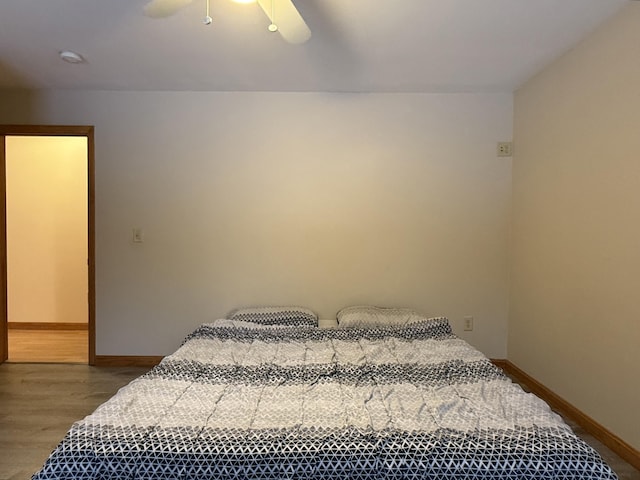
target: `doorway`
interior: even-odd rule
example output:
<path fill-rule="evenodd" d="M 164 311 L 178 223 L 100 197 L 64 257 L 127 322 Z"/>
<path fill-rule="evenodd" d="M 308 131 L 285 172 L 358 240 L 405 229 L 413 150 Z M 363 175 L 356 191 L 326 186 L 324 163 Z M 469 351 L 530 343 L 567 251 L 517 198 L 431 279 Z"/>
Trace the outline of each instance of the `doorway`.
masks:
<path fill-rule="evenodd" d="M 95 363 L 94 172 L 93 126 L 0 126 L 0 236 L 2 240 L 2 264 L 0 298 L 0 361 L 34 361 Z M 47 342 L 54 342 L 46 356 L 40 354 L 47 349 Z M 30 348 L 35 356 L 29 360 Z"/>

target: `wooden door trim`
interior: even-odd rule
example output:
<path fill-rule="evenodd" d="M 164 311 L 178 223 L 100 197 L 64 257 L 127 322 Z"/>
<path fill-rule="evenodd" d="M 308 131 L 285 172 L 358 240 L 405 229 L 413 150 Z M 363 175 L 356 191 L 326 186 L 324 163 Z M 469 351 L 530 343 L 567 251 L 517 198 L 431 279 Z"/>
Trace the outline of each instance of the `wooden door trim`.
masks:
<path fill-rule="evenodd" d="M 0 294 L 0 364 L 8 359 L 7 297 L 6 216 L 6 158 L 5 153 L 6 143 L 5 136 L 83 136 L 87 138 L 87 150 L 88 226 L 88 353 L 89 365 L 95 365 L 95 221 L 95 157 L 94 126 L 68 125 L 0 125 L 0 236 L 3 242 L 1 257 L 2 261 L 0 276 L 1 283 Z"/>
<path fill-rule="evenodd" d="M 6 166 L 5 149 L 6 143 L 4 134 L 0 134 L 0 240 L 3 246 L 0 253 L 0 270 L 0 349 L 0 363 L 5 362 L 8 358 L 8 335 L 7 320 L 8 316 L 7 311 L 7 257 L 6 216 Z"/>

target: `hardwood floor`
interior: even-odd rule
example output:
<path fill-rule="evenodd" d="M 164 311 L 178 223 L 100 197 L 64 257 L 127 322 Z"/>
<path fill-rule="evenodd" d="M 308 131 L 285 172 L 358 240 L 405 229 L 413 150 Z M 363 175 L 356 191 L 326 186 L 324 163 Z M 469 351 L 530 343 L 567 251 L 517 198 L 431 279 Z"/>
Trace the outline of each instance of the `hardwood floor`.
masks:
<path fill-rule="evenodd" d="M 73 363 L 88 364 L 88 330 L 38 330 L 9 328 L 8 333 L 9 342 L 8 361 L 19 363 L 27 362 L 42 363 Z"/>
<path fill-rule="evenodd" d="M 0 480 L 28 480 L 43 464 L 50 453 L 62 439 L 73 422 L 84 417 L 109 398 L 121 387 L 149 369 L 136 367 L 91 367 L 86 365 L 38 364 L 5 364 L 0 365 Z M 640 472 L 624 461 L 575 425 L 568 422 L 581 437 L 594 446 L 617 473 L 620 480 L 640 480 Z"/>
<path fill-rule="evenodd" d="M 148 370 L 134 367 L 98 368 L 85 365 L 53 364 L 0 364 L 0 480 L 28 480 L 44 463 L 47 457 L 61 440 L 73 422 L 91 413 L 99 405 L 108 399 L 121 387 Z"/>
<path fill-rule="evenodd" d="M 593 447 L 612 468 L 618 476 L 620 480 L 640 480 L 640 471 L 624 460 L 573 420 L 560 412 L 556 410 L 553 411 L 561 416 L 574 432 L 588 444 Z M 518 383 L 526 392 L 532 392 L 527 386 L 519 382 L 514 376 L 507 374 L 514 383 Z"/>

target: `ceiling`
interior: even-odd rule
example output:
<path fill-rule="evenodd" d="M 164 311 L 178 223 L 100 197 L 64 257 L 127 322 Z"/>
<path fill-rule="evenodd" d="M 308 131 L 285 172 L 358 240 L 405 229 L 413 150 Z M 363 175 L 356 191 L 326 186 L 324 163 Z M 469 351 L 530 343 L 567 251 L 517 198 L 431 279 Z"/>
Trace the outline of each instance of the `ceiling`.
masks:
<path fill-rule="evenodd" d="M 621 8 L 640 7 L 640 2 L 617 0 L 293 0 L 312 31 L 312 38 L 303 45 L 286 44 L 279 35 L 267 31 L 268 19 L 257 4 L 242 5 L 226 0 L 211 0 L 212 25 L 204 26 L 205 0 L 196 0 L 171 18 L 153 19 L 143 16 L 144 0 L 0 0 L 0 88 L 106 89 L 119 90 L 399 92 L 510 92 L 573 46 Z M 87 62 L 75 65 L 62 62 L 57 53 L 69 49 L 82 55 Z"/>

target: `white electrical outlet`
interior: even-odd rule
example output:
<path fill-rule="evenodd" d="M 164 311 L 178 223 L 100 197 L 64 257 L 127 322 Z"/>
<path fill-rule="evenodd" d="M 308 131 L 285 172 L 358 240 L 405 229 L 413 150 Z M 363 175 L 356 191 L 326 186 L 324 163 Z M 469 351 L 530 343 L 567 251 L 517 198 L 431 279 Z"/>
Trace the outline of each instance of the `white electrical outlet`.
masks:
<path fill-rule="evenodd" d="M 474 316 L 465 316 L 464 319 L 464 331 L 473 331 Z"/>
<path fill-rule="evenodd" d="M 502 157 L 511 157 L 513 154 L 513 147 L 512 142 L 498 142 L 497 145 L 497 156 Z"/>

